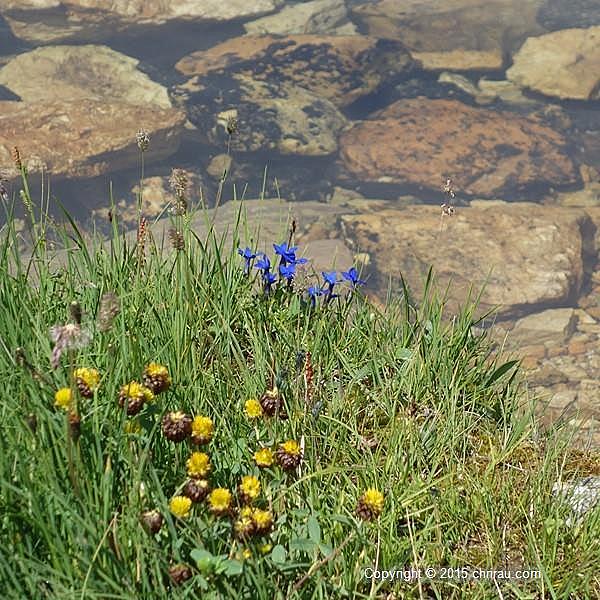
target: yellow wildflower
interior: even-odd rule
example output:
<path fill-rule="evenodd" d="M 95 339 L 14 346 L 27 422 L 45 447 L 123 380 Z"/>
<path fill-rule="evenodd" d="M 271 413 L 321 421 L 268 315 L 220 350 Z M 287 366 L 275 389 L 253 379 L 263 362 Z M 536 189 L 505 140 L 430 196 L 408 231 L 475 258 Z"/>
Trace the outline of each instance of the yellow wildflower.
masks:
<path fill-rule="evenodd" d="M 56 391 L 55 396 L 55 400 L 54 405 L 59 408 L 66 410 L 70 408 L 72 398 L 72 394 L 71 389 L 67 387 L 63 387 Z"/>
<path fill-rule="evenodd" d="M 228 489 L 222 488 L 215 488 L 210 494 L 208 499 L 210 511 L 219 516 L 227 514 L 231 508 L 232 498 L 232 494 Z"/>
<path fill-rule="evenodd" d="M 249 419 L 253 419 L 260 418 L 263 414 L 263 409 L 259 401 L 253 398 L 250 398 L 245 403 L 245 411 L 246 415 Z"/>
<path fill-rule="evenodd" d="M 210 442 L 212 438 L 214 430 L 213 420 L 208 417 L 199 415 L 194 418 L 192 425 L 192 429 L 191 438 L 193 442 L 199 445 L 206 444 Z"/>
<path fill-rule="evenodd" d="M 261 448 L 254 453 L 254 459 L 258 467 L 264 468 L 273 466 L 274 461 L 274 456 L 272 450 L 268 448 Z"/>
<path fill-rule="evenodd" d="M 189 515 L 192 504 L 192 501 L 188 498 L 184 496 L 174 496 L 171 500 L 169 504 L 170 511 L 178 518 L 185 518 Z"/>
<path fill-rule="evenodd" d="M 193 452 L 186 464 L 188 475 L 194 478 L 205 478 L 211 470 L 211 465 L 209 456 L 205 453 L 201 452 Z"/>

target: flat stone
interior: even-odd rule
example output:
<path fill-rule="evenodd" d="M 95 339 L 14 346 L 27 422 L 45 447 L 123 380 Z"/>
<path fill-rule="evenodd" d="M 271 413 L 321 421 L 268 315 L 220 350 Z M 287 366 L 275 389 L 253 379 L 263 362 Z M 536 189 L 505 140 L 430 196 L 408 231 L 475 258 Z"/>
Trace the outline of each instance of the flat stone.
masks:
<path fill-rule="evenodd" d="M 600 98 L 600 26 L 583 29 L 566 29 L 527 39 L 513 59 L 513 65 L 507 72 L 507 78 L 521 86 L 549 96 L 565 99 L 592 100 Z"/>
<path fill-rule="evenodd" d="M 148 131 L 151 139 L 150 147 L 145 156 L 147 163 L 164 160 L 178 149 L 185 121 L 185 114 L 177 110 L 126 104 L 116 102 L 81 99 L 76 101 L 20 102 L 0 102 L 0 170 L 5 170 L 11 179 L 18 176 L 11 157 L 12 148 L 17 144 L 30 173 L 39 172 L 43 167 L 53 178 L 86 178 L 138 166 L 140 158 L 136 140 L 136 132 L 141 126 Z"/>
<path fill-rule="evenodd" d="M 107 99 L 114 102 L 121 101 L 130 104 L 171 109 L 171 103 L 166 88 L 151 80 L 148 76 L 137 69 L 139 61 L 109 48 L 105 46 L 92 45 L 80 46 L 49 46 L 40 48 L 18 55 L 0 70 L 0 84 L 5 86 L 25 101 L 50 100 Z"/>
<path fill-rule="evenodd" d="M 277 86 L 295 84 L 339 106 L 346 106 L 361 97 L 374 91 L 383 83 L 393 77 L 411 70 L 416 64 L 401 43 L 391 40 L 383 40 L 362 36 L 294 35 L 282 37 L 266 36 L 246 36 L 232 39 L 211 48 L 193 53 L 181 59 L 174 67 L 183 74 L 196 77 L 195 84 L 200 90 L 211 85 L 223 87 L 222 77 L 239 75 L 266 82 L 275 90 Z"/>
<path fill-rule="evenodd" d="M 367 0 L 354 5 L 351 12 L 365 32 L 374 36 L 401 40 L 426 69 L 477 70 L 495 70 L 502 67 L 504 56 L 527 37 L 544 31 L 536 21 L 536 14 L 543 0 L 490 0 L 484 3 L 479 0 Z"/>
<path fill-rule="evenodd" d="M 229 21 L 260 16 L 268 13 L 281 6 L 284 0 L 159 0 L 75 0 L 64 1 L 44 0 L 0 0 L 0 12 L 7 22 L 15 36 L 28 42 L 38 44 L 71 41 L 98 41 L 128 30 L 145 26 L 158 26 L 173 21 L 208 23 Z"/>
<path fill-rule="evenodd" d="M 267 34 L 287 35 L 292 34 L 318 34 L 351 35 L 356 33 L 356 26 L 349 21 L 347 8 L 343 0 L 314 0 L 287 6 L 275 14 L 267 16 L 245 24 L 244 27 L 247 33 L 254 35 Z"/>
<path fill-rule="evenodd" d="M 396 102 L 345 132 L 340 139 L 340 155 L 348 180 L 408 184 L 437 189 L 444 177 L 451 175 L 456 189 L 464 193 L 482 197 L 494 197 L 510 195 L 525 196 L 530 188 L 538 186 L 558 186 L 579 181 L 579 174 L 569 155 L 567 138 L 539 117 L 523 117 L 513 113 L 474 108 L 454 100 L 435 100 L 416 98 Z"/>
<path fill-rule="evenodd" d="M 511 337 L 515 340 L 526 340 L 530 343 L 533 341 L 540 343 L 547 341 L 555 341 L 559 343 L 564 343 L 572 336 L 576 329 L 578 320 L 575 310 L 571 308 L 559 308 L 555 309 L 550 309 L 529 315 L 519 320 L 511 332 Z"/>
<path fill-rule="evenodd" d="M 514 203 L 499 211 L 492 207 L 487 209 L 461 208 L 440 227 L 440 208 L 427 206 L 415 206 L 398 209 L 381 209 L 376 212 L 340 216 L 340 226 L 344 237 L 351 239 L 353 250 L 370 253 L 375 280 L 374 287 L 387 288 L 390 276 L 395 287 L 402 275 L 417 297 L 421 298 L 422 288 L 429 266 L 433 266 L 437 283 L 442 290 L 451 283 L 448 310 L 454 311 L 458 305 L 465 302 L 471 287 L 475 295 L 485 285 L 479 307 L 481 311 L 499 306 L 499 313 L 506 316 L 531 312 L 539 305 L 564 303 L 578 293 L 583 278 L 581 226 L 588 218 L 582 211 Z M 551 319 L 546 327 L 557 327 Z"/>

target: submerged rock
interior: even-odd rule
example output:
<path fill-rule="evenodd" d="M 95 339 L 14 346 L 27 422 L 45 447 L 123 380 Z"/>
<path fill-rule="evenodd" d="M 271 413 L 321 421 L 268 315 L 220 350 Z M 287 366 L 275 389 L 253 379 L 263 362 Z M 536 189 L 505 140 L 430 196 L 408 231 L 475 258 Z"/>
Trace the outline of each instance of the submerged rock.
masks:
<path fill-rule="evenodd" d="M 357 36 L 294 35 L 281 38 L 270 36 L 246 36 L 230 40 L 207 50 L 195 52 L 181 59 L 176 65 L 176 69 L 184 75 L 195 76 L 196 85 L 202 87 L 222 76 L 242 75 L 257 81 L 268 82 L 271 89 L 276 89 L 277 85 L 294 84 L 332 102 L 338 106 L 345 106 L 359 98 L 374 91 L 383 83 L 412 69 L 415 64 L 401 42 Z"/>
<path fill-rule="evenodd" d="M 345 117 L 332 103 L 299 86 L 258 80 L 251 77 L 237 74 L 229 78 L 221 78 L 219 83 L 191 96 L 186 104 L 190 120 L 206 136 L 209 143 L 222 147 L 228 144 L 227 124 L 235 118 L 236 130 L 230 139 L 232 149 L 244 152 L 253 152 L 261 150 L 275 150 L 283 154 L 295 154 L 309 156 L 323 156 L 337 152 L 337 139 L 340 132 L 347 124 Z"/>
<path fill-rule="evenodd" d="M 425 68 L 436 69 L 477 70 L 502 68 L 504 56 L 527 37 L 544 31 L 536 21 L 536 14 L 543 0 L 466 0 L 366 0 L 354 7 L 352 13 L 370 35 L 401 40 L 411 51 L 414 57 L 422 62 Z"/>
<path fill-rule="evenodd" d="M 514 57 L 514 64 L 507 72 L 507 78 L 521 86 L 549 96 L 565 99 L 591 100 L 600 98 L 600 26 L 583 29 L 567 29 L 528 39 Z"/>
<path fill-rule="evenodd" d="M 32 43 L 48 43 L 70 41 L 97 41 L 128 29 L 143 26 L 157 26 L 174 20 L 211 23 L 234 20 L 258 16 L 271 12 L 282 4 L 282 0 L 109 0 L 0 0 L 0 13 L 6 20 L 15 36 Z"/>
<path fill-rule="evenodd" d="M 353 249 L 369 253 L 377 284 L 386 288 L 390 277 L 396 289 L 402 275 L 414 292 L 417 299 L 421 297 L 424 282 L 429 266 L 433 266 L 439 289 L 445 289 L 450 282 L 449 310 L 455 311 L 458 305 L 465 302 L 471 289 L 471 299 L 485 286 L 478 309 L 481 313 L 497 306 L 504 316 L 528 313 L 538 306 L 566 303 L 578 294 L 583 280 L 582 241 L 581 227 L 590 220 L 581 210 L 544 207 L 527 203 L 507 203 L 475 208 L 459 208 L 453 216 L 442 217 L 439 207 L 414 206 L 401 209 L 389 208 L 366 214 L 343 215 L 340 220 L 345 237 L 352 241 Z"/>
<path fill-rule="evenodd" d="M 99 99 L 105 98 L 115 102 L 122 101 L 129 104 L 170 108 L 171 104 L 166 88 L 151 80 L 148 76 L 137 69 L 138 60 L 101 45 L 84 45 L 80 46 L 49 46 L 40 48 L 18 55 L 0 69 L 0 84 L 5 86 L 25 101 L 50 100 L 74 100 L 86 98 Z"/>
<path fill-rule="evenodd" d="M 546 0 L 540 9 L 538 15 L 538 20 L 541 25 L 549 30 L 557 30 L 576 27 L 587 27 L 600 25 L 600 3 L 596 0 L 570 0 L 566 2 L 563 0 Z"/>
<path fill-rule="evenodd" d="M 299 34 L 318 34 L 351 35 L 356 33 L 356 26 L 349 21 L 347 8 L 344 0 L 311 0 L 311 1 L 287 6 L 277 13 L 248 23 L 243 26 L 249 34 L 276 34 L 280 35 Z"/>
<path fill-rule="evenodd" d="M 579 175 L 569 156 L 567 139 L 559 132 L 545 124 L 539 117 L 525 117 L 512 113 L 474 108 L 453 100 L 431 100 L 423 98 L 398 101 L 344 133 L 340 140 L 340 154 L 347 178 L 354 178 L 361 181 L 409 184 L 437 190 L 444 177 L 452 177 L 457 189 L 468 194 L 489 197 L 520 195 L 537 186 L 557 186 L 579 182 Z"/>
<path fill-rule="evenodd" d="M 0 168 L 13 178 L 17 175 L 11 156 L 12 148 L 18 145 L 23 160 L 31 174 L 43 169 L 54 178 L 86 178 L 134 167 L 139 164 L 139 150 L 136 143 L 136 132 L 141 126 L 148 131 L 151 142 L 145 157 L 147 162 L 160 161 L 174 153 L 178 148 L 185 121 L 185 114 L 177 110 L 112 102 L 107 99 L 101 100 L 80 99 L 75 101 L 56 100 L 44 102 L 0 102 Z"/>

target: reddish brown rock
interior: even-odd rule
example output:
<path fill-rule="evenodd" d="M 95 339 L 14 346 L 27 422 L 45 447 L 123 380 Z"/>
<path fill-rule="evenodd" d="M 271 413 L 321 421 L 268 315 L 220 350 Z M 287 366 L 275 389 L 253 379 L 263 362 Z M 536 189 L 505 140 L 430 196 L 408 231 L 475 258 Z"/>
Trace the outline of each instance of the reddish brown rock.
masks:
<path fill-rule="evenodd" d="M 432 264 L 440 290 L 451 283 L 448 309 L 453 310 L 467 299 L 471 286 L 475 295 L 485 285 L 480 304 L 481 311 L 497 307 L 504 316 L 529 313 L 538 305 L 565 304 L 578 294 L 583 277 L 581 228 L 589 221 L 584 212 L 577 209 L 554 208 L 522 203 L 516 203 L 486 208 L 463 208 L 441 222 L 439 207 L 416 206 L 399 209 L 386 209 L 368 214 L 345 215 L 341 217 L 341 228 L 355 251 L 368 252 L 372 260 L 373 285 L 387 287 L 390 276 L 395 290 L 402 275 L 419 299 L 428 269 Z"/>
<path fill-rule="evenodd" d="M 113 171 L 134 167 L 139 164 L 139 150 L 136 144 L 136 132 L 140 127 L 147 130 L 151 140 L 146 156 L 146 162 L 163 160 L 177 150 L 185 121 L 185 114 L 175 109 L 164 109 L 101 101 L 81 99 L 73 102 L 58 101 L 39 103 L 11 102 L 0 102 L 0 170 L 4 170 L 13 178 L 16 174 L 11 155 L 12 148 L 18 145 L 22 157 L 30 172 L 36 172 L 42 168 L 55 178 L 77 178 L 92 177 Z"/>
<path fill-rule="evenodd" d="M 453 100 L 435 100 L 417 98 L 399 101 L 343 134 L 340 140 L 341 158 L 350 178 L 366 181 L 408 184 L 437 189 L 445 177 L 452 177 L 457 190 L 463 193 L 488 197 L 507 195 L 522 195 L 535 185 L 558 186 L 578 182 L 579 174 L 567 153 L 567 139 L 560 133 L 544 123 L 541 118 L 525 117 L 513 113 L 474 108 Z"/>
<path fill-rule="evenodd" d="M 204 87 L 210 76 L 223 74 L 248 76 L 257 81 L 292 84 L 302 87 L 322 98 L 327 98 L 339 106 L 346 106 L 358 98 L 375 90 L 381 83 L 397 74 L 410 70 L 415 64 L 402 44 L 396 41 L 360 36 L 294 35 L 282 38 L 267 36 L 246 36 L 229 40 L 210 49 L 195 52 L 181 59 L 175 66 L 184 75 L 197 76 L 197 86 Z"/>

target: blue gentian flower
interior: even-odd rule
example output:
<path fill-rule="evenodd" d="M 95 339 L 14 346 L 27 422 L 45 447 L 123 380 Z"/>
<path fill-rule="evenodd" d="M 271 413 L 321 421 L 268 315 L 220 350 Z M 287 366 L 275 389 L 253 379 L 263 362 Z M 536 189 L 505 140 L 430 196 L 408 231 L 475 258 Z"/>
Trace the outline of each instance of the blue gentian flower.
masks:
<path fill-rule="evenodd" d="M 279 270 L 280 275 L 284 278 L 288 280 L 288 282 L 291 282 L 295 274 L 295 264 L 291 263 L 293 264 L 285 265 L 280 265 Z"/>
<path fill-rule="evenodd" d="M 244 274 L 247 275 L 249 274 L 250 266 L 251 261 L 258 255 L 254 253 L 248 246 L 243 250 L 238 247 L 238 254 L 243 257 L 245 261 Z"/>
<path fill-rule="evenodd" d="M 264 289 L 266 294 L 270 293 L 272 284 L 276 281 L 276 277 L 273 273 L 267 272 L 266 272 L 263 277 L 264 285 Z"/>
<path fill-rule="evenodd" d="M 325 282 L 328 286 L 326 290 L 324 290 L 326 297 L 325 303 L 328 304 L 332 298 L 338 297 L 333 292 L 333 288 L 339 281 L 337 278 L 337 274 L 336 270 L 331 272 L 322 272 Z"/>
<path fill-rule="evenodd" d="M 269 273 L 271 266 L 271 265 L 270 261 L 267 255 L 263 254 L 261 259 L 260 259 L 255 263 L 254 267 L 263 271 L 263 276 L 265 276 Z"/>
<path fill-rule="evenodd" d="M 288 264 L 303 264 L 307 262 L 307 258 L 302 258 L 296 259 L 296 252 L 299 247 L 289 247 L 287 243 L 283 242 L 282 244 L 273 244 L 274 252 L 281 257 L 280 265 L 284 266 Z"/>
<path fill-rule="evenodd" d="M 323 295 L 324 291 L 323 289 L 317 286 L 311 286 L 307 289 L 311 305 L 314 308 L 316 305 L 316 297 L 319 296 Z"/>
<path fill-rule="evenodd" d="M 351 267 L 348 272 L 342 272 L 342 277 L 351 283 L 353 288 L 354 288 L 365 283 L 364 280 L 359 279 L 357 270 L 355 267 Z"/>

